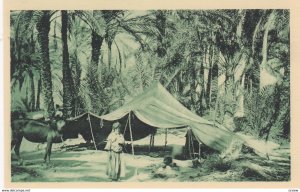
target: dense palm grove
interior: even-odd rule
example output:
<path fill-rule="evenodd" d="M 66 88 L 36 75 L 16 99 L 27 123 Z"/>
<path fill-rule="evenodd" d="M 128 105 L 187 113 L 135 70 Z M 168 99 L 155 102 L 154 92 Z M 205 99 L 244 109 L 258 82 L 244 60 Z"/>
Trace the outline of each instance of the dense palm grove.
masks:
<path fill-rule="evenodd" d="M 47 117 L 53 117 L 56 104 L 63 106 L 63 115 L 67 118 L 89 111 L 101 115 L 113 111 L 143 91 L 155 81 L 159 81 L 184 105 L 199 115 L 224 125 L 234 131 L 240 131 L 267 140 L 276 140 L 281 143 L 289 141 L 290 133 L 290 61 L 289 10 L 187 10 L 127 11 L 117 10 L 95 11 L 12 11 L 10 44 L 11 54 L 11 111 L 31 112 L 43 110 Z"/>

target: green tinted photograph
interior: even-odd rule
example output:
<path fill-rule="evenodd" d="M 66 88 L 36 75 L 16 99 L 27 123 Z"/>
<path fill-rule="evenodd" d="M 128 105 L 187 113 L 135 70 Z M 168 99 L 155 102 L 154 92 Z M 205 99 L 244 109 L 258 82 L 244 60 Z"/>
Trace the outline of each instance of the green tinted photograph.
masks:
<path fill-rule="evenodd" d="M 10 12 L 10 140 L 11 145 L 9 166 L 11 166 L 10 180 L 14 183 L 23 182 L 191 182 L 273 182 L 291 181 L 290 132 L 290 11 L 282 9 L 213 9 L 208 10 L 15 10 Z"/>

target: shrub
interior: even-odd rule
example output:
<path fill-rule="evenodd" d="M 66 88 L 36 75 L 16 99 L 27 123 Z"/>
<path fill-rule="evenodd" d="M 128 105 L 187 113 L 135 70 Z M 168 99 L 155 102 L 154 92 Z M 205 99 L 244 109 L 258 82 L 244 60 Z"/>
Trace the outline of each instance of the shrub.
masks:
<path fill-rule="evenodd" d="M 213 170 L 220 171 L 224 172 L 232 168 L 232 163 L 231 161 L 227 161 L 221 158 L 219 155 L 215 154 L 213 155 L 212 155 L 205 160 L 205 162 L 206 165 L 203 165 L 209 169 L 207 170 Z"/>

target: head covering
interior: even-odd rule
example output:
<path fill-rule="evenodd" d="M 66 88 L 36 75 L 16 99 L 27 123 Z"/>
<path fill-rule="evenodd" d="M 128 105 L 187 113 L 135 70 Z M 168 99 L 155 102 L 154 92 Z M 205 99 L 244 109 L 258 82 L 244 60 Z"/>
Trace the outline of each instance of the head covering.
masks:
<path fill-rule="evenodd" d="M 116 129 L 120 127 L 120 123 L 119 122 L 115 122 L 112 126 L 113 129 Z"/>

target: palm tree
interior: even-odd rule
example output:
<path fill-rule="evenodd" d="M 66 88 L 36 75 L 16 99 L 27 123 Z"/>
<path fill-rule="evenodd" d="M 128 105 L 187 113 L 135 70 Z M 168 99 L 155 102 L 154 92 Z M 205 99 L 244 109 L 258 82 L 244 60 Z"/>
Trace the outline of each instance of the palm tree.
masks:
<path fill-rule="evenodd" d="M 39 12 L 40 16 L 36 26 L 38 33 L 37 37 L 39 48 L 41 60 L 41 70 L 42 88 L 42 92 L 44 96 L 45 117 L 48 118 L 53 116 L 54 114 L 54 106 L 52 88 L 51 69 L 49 55 L 49 38 L 50 24 L 51 12 L 49 11 L 43 11 Z"/>
<path fill-rule="evenodd" d="M 155 11 L 156 25 L 157 30 L 158 28 L 159 33 L 157 37 L 157 50 L 156 50 L 158 57 L 162 58 L 163 57 L 166 55 L 166 46 L 164 42 L 164 39 L 166 35 L 166 16 L 165 11 L 161 10 L 157 10 L 159 11 Z"/>
<path fill-rule="evenodd" d="M 34 76 L 39 77 L 38 73 L 35 73 L 34 70 L 42 72 L 41 73 L 40 77 L 42 81 L 42 92 L 44 97 L 44 101 L 45 115 L 47 118 L 52 116 L 54 113 L 54 107 L 52 95 L 52 87 L 51 70 L 49 56 L 49 42 L 50 20 L 53 12 L 49 11 L 16 11 L 17 17 L 15 20 L 15 41 L 16 59 L 11 60 L 17 63 L 17 65 L 12 65 L 12 74 L 15 70 L 14 66 L 20 67 L 21 70 L 26 69 L 30 78 L 32 92 L 31 95 L 31 101 L 32 103 L 31 110 L 34 110 L 34 108 L 39 108 L 39 90 L 37 96 L 37 102 L 35 107 L 35 95 Z M 35 28 L 37 32 L 38 51 L 35 50 L 35 45 L 34 32 Z M 29 67 L 22 67 L 24 63 Z M 36 65 L 36 63 L 41 63 L 40 65 Z M 36 51 L 39 54 L 35 54 Z M 30 38 L 26 37 L 30 36 Z"/>
<path fill-rule="evenodd" d="M 95 103 L 97 105 L 96 108 L 99 106 L 97 101 L 99 96 L 101 97 L 102 96 L 98 95 L 99 89 L 98 90 L 99 84 L 99 74 L 98 76 L 99 70 L 98 72 L 99 59 L 101 52 L 101 47 L 104 39 L 103 35 L 101 35 L 96 31 L 92 29 L 91 34 L 91 48 L 92 46 L 91 53 L 91 60 L 89 64 L 87 74 L 87 78 L 89 90 L 89 95 L 91 102 L 91 103 Z M 97 19 L 101 18 L 101 12 L 99 11 L 93 11 L 93 16 Z"/>
<path fill-rule="evenodd" d="M 90 53 L 90 43 L 88 42 L 89 36 L 90 28 L 86 27 L 81 19 L 79 19 L 71 14 L 68 19 L 70 19 L 69 24 L 68 43 L 68 49 L 70 56 L 70 62 L 71 66 L 70 66 L 72 73 L 72 77 L 74 84 L 74 105 L 75 115 L 78 115 L 85 111 L 86 106 L 84 96 L 85 98 L 86 91 L 81 88 L 86 87 L 82 80 L 82 75 L 86 68 L 84 64 L 89 62 L 90 60 L 87 53 Z"/>
<path fill-rule="evenodd" d="M 63 77 L 62 81 L 63 85 L 63 109 L 64 109 L 63 113 L 65 117 L 70 117 L 75 115 L 74 104 L 74 84 L 73 80 L 69 61 L 68 40 L 68 34 L 67 36 L 68 30 L 68 14 L 66 10 L 65 11 L 61 11 L 61 27 L 62 39 L 63 59 Z"/>
<path fill-rule="evenodd" d="M 34 80 L 38 73 L 39 67 L 35 64 L 38 63 L 38 58 L 35 49 L 35 44 L 34 33 L 32 29 L 27 30 L 28 24 L 25 26 L 20 24 L 20 21 L 25 18 L 31 17 L 32 12 L 22 15 L 18 12 L 13 12 L 11 15 L 11 84 L 12 90 L 19 92 L 20 91 L 25 90 L 30 95 L 26 95 L 27 99 L 22 100 L 28 104 L 22 103 L 29 107 L 25 110 L 33 111 L 36 109 L 35 104 L 36 106 L 35 99 L 35 80 Z M 14 89 L 15 85 L 19 85 L 19 90 Z M 22 36 L 18 35 L 23 32 Z M 22 92 L 21 95 L 25 96 Z M 23 18 L 20 17 L 23 16 Z"/>
<path fill-rule="evenodd" d="M 124 12 L 125 11 L 115 10 L 103 10 L 102 13 L 104 21 L 105 19 L 106 27 L 105 38 L 107 43 L 108 49 L 108 67 L 110 70 L 112 63 L 112 45 L 116 36 L 119 31 L 119 24 L 117 19 L 119 15 L 123 14 Z"/>
<path fill-rule="evenodd" d="M 105 33 L 101 34 L 97 31 L 92 32 L 92 56 L 90 65 L 88 69 L 88 80 L 89 92 L 92 103 L 99 103 L 96 111 L 102 113 L 102 108 L 106 108 L 103 102 L 107 103 L 110 97 L 106 94 L 107 90 L 112 84 L 114 80 L 118 74 L 116 70 L 116 65 L 114 70 L 112 66 L 114 54 L 112 50 L 113 44 L 116 48 L 120 67 L 119 71 L 121 71 L 122 65 L 122 59 L 124 59 L 126 50 L 126 43 L 119 41 L 120 40 L 115 38 L 120 34 L 124 35 L 124 34 L 132 36 L 143 48 L 144 46 L 143 41 L 140 34 L 144 32 L 139 30 L 144 23 L 140 17 L 136 17 L 127 19 L 124 11 L 114 10 L 108 11 L 94 11 L 93 14 L 99 21 L 105 23 L 103 29 Z M 103 60 L 99 68 L 99 58 L 104 58 L 105 54 L 104 49 L 102 49 L 103 39 L 107 44 L 107 68 L 104 64 Z M 101 71 L 98 70 L 101 68 Z"/>
<path fill-rule="evenodd" d="M 63 60 L 63 78 L 62 82 L 64 91 L 63 92 L 63 103 L 66 115 L 67 116 L 74 114 L 74 100 L 73 102 L 74 94 L 71 92 L 74 92 L 74 83 L 72 79 L 72 75 L 70 66 L 69 61 L 69 57 L 67 39 L 67 28 L 69 27 L 68 22 L 69 19 L 66 11 L 62 11 L 61 15 L 56 14 L 58 11 L 23 11 L 18 14 L 19 17 L 18 22 L 18 27 L 16 31 L 16 49 L 19 54 L 17 54 L 17 57 L 12 57 L 12 62 L 16 63 L 20 54 L 20 46 L 24 39 L 20 40 L 19 36 L 23 37 L 24 35 L 21 36 L 21 28 L 25 32 L 27 28 L 34 30 L 34 24 L 38 32 L 37 39 L 39 51 L 39 58 L 43 61 L 36 63 L 41 63 L 40 70 L 41 68 L 41 82 L 39 79 L 38 81 L 37 108 L 39 108 L 39 100 L 40 87 L 42 88 L 42 92 L 44 99 L 44 109 L 47 111 L 45 115 L 47 117 L 52 117 L 54 110 L 52 86 L 54 88 L 52 84 L 52 75 L 50 63 L 49 52 L 49 37 L 50 25 L 53 20 L 55 22 L 54 27 L 54 51 L 51 59 L 57 64 L 56 60 L 61 56 L 56 54 L 55 50 L 57 50 L 57 39 L 60 39 L 56 35 L 56 28 L 60 26 L 60 21 L 57 25 L 56 17 L 62 16 L 61 24 L 62 36 L 62 46 L 63 52 L 62 56 Z M 78 11 L 74 11 L 69 13 L 73 16 L 77 16 L 93 29 L 93 31 L 98 31 L 94 29 L 99 29 L 99 27 L 95 21 L 95 20 L 88 11 L 82 12 Z M 21 66 L 19 65 L 12 65 L 12 72 L 15 70 L 15 66 Z M 32 96 L 36 94 L 33 93 Z"/>

